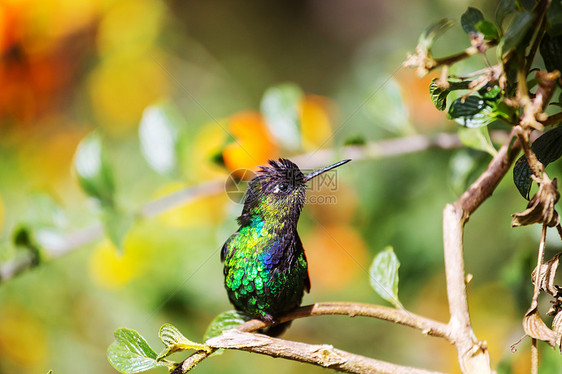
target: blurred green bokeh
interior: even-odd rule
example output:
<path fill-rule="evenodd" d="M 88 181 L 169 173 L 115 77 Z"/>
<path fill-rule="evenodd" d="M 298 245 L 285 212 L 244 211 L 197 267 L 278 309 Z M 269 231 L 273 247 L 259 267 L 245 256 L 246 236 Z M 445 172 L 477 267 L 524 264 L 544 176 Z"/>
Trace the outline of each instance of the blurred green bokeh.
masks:
<path fill-rule="evenodd" d="M 455 130 L 458 126 L 433 107 L 428 94 L 429 76 L 420 80 L 412 72 L 399 68 L 408 51 L 413 51 L 420 31 L 444 16 L 458 20 L 468 5 L 476 7 L 493 20 L 495 2 L 426 0 L 417 2 L 308 0 L 264 2 L 257 1 L 71 0 L 7 0 L 0 4 L 0 247 L 0 263 L 14 254 L 10 244 L 14 229 L 42 227 L 47 222 L 68 233 L 96 224 L 101 216 L 100 206 L 82 193 L 71 163 L 79 142 L 96 128 L 103 136 L 109 162 L 114 173 L 116 197 L 122 211 L 132 212 L 152 200 L 196 183 L 228 176 L 227 170 L 211 161 L 212 150 L 229 143 L 222 125 L 266 159 L 272 155 L 287 157 L 322 147 L 341 147 L 347 140 L 373 141 L 413 134 Z M 201 340 L 209 322 L 219 313 L 229 309 L 218 252 L 226 238 L 237 229 L 235 218 L 242 209 L 223 193 L 201 199 L 151 219 L 137 221 L 124 238 L 122 255 L 108 239 L 100 239 L 0 284 L 0 373 L 116 373 L 105 357 L 115 329 L 124 326 L 138 331 L 156 348 L 162 347 L 156 335 L 161 324 L 171 322 L 193 341 Z M 473 151 L 430 151 L 397 157 L 353 162 L 338 171 L 337 205 L 309 205 L 298 225 L 310 263 L 312 289 L 303 302 L 350 301 L 385 304 L 370 287 L 367 271 L 375 254 L 391 244 L 400 260 L 400 300 L 409 310 L 447 322 L 448 316 L 442 256 L 441 212 L 446 203 L 455 200 L 466 181 L 456 180 L 451 170 L 455 158 L 468 154 L 481 171 L 490 156 Z M 487 340 L 494 366 L 501 362 L 505 372 L 524 373 L 530 368 L 528 340 L 513 355 L 508 347 L 523 334 L 520 322 L 531 294 L 530 276 L 539 234 L 536 227 L 510 229 L 510 215 L 526 206 L 508 176 L 488 202 L 470 219 L 465 236 L 466 269 L 475 276 L 470 284 L 469 300 L 477 337 Z M 455 349 L 443 341 L 379 321 L 334 316 L 295 321 L 285 338 L 326 344 L 379 359 L 448 372 L 458 372 Z M 314 126 L 303 132 L 302 147 L 290 154 L 272 144 L 265 147 L 244 126 L 260 126 L 255 114 L 267 88 L 291 81 L 304 91 L 303 108 L 308 108 Z M 180 139 L 181 161 L 166 173 L 156 173 L 145 160 L 137 131 L 144 111 L 151 104 L 171 109 Z M 230 352 L 206 361 L 195 370 L 200 373 L 321 373 L 321 368 L 240 352 Z M 458 51 L 470 43 L 459 24 L 436 45 L 438 51 Z M 239 151 L 226 148 L 224 163 L 232 170 L 244 163 Z M 545 373 L 560 370 L 561 361 L 548 352 L 544 360 Z M 469 71 L 481 68 L 481 60 L 469 59 L 458 68 Z M 547 258 L 561 248 L 555 238 L 547 244 Z M 346 248 L 345 252 L 325 235 L 321 225 Z M 560 165 L 549 165 L 556 177 Z"/>

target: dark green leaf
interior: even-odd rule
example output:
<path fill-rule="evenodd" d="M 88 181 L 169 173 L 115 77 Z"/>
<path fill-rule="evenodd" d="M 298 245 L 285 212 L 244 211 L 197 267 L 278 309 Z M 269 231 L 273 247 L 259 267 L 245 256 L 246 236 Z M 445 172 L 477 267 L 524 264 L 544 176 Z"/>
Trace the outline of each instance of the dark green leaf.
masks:
<path fill-rule="evenodd" d="M 354 146 L 365 145 L 367 142 L 363 135 L 356 135 L 348 138 L 344 141 L 344 146 Z"/>
<path fill-rule="evenodd" d="M 519 47 L 526 39 L 528 32 L 533 32 L 532 27 L 536 17 L 536 14 L 531 12 L 521 12 L 516 14 L 499 45 L 499 49 L 501 52 L 501 56 L 503 56 L 511 50 Z"/>
<path fill-rule="evenodd" d="M 476 30 L 484 36 L 484 39 L 488 40 L 497 39 L 499 38 L 499 32 L 496 26 L 491 21 L 485 20 L 480 20 L 475 26 Z"/>
<path fill-rule="evenodd" d="M 477 96 L 469 96 L 463 102 L 463 98 L 456 99 L 451 105 L 447 114 L 448 118 L 453 119 L 458 123 L 466 127 L 473 128 L 485 126 L 496 120 L 494 115 L 492 106 L 489 101 L 486 100 Z"/>
<path fill-rule="evenodd" d="M 535 153 L 538 159 L 545 167 L 550 163 L 559 159 L 562 155 L 562 127 L 558 127 L 544 134 L 540 137 L 536 139 L 532 145 L 532 149 Z M 516 163 L 513 170 L 513 174 L 514 182 L 521 195 L 525 198 L 529 200 L 529 194 L 532 182 L 531 176 L 533 173 L 529 165 L 525 156 L 521 156 Z"/>
<path fill-rule="evenodd" d="M 117 249 L 122 250 L 123 242 L 125 237 L 133 225 L 136 217 L 134 215 L 122 212 L 115 208 L 111 207 L 106 207 L 103 212 L 102 219 L 106 234 Z"/>
<path fill-rule="evenodd" d="M 438 110 L 442 111 L 446 109 L 447 104 L 446 99 L 449 93 L 454 90 L 468 89 L 470 83 L 469 81 L 455 82 L 449 82 L 449 86 L 446 90 L 441 89 L 437 83 L 438 78 L 434 78 L 431 83 L 429 87 L 430 96 L 433 103 Z"/>
<path fill-rule="evenodd" d="M 429 50 L 432 46 L 435 40 L 454 25 L 454 21 L 449 19 L 442 19 L 426 28 L 422 33 L 419 38 L 418 45 L 425 50 Z"/>
<path fill-rule="evenodd" d="M 514 12 L 515 10 L 515 4 L 514 0 L 500 0 L 496 9 L 496 22 L 498 26 L 502 29 L 502 24 L 504 20 L 507 15 Z"/>
<path fill-rule="evenodd" d="M 267 126 L 275 138 L 284 146 L 289 149 L 298 149 L 301 143 L 300 130 L 300 125 L 298 113 L 298 105 L 303 95 L 302 91 L 297 85 L 290 83 L 285 83 L 267 89 L 261 101 L 260 109 L 265 118 Z"/>
<path fill-rule="evenodd" d="M 477 128 L 459 128 L 458 132 L 460 140 L 464 145 L 474 149 L 483 151 L 488 153 L 494 157 L 497 152 L 492 143 L 488 131 L 488 127 L 484 126 Z"/>
<path fill-rule="evenodd" d="M 231 329 L 236 327 L 240 325 L 249 320 L 249 318 L 241 312 L 233 310 L 229 310 L 231 311 L 224 312 L 220 314 L 211 322 L 206 331 L 204 337 L 204 342 L 212 338 L 220 335 L 223 331 Z"/>
<path fill-rule="evenodd" d="M 562 1 L 558 0 L 552 0 L 546 14 L 546 29 L 549 35 L 554 36 L 558 36 L 562 35 Z"/>
<path fill-rule="evenodd" d="M 161 174 L 170 174 L 177 170 L 179 161 L 179 143 L 178 116 L 171 108 L 162 106 L 150 106 L 144 110 L 139 129 L 139 134 L 141 150 L 146 160 L 152 169 Z"/>
<path fill-rule="evenodd" d="M 472 7 L 468 7 L 468 9 L 462 14 L 461 19 L 461 23 L 462 27 L 466 33 L 470 34 L 471 33 L 477 33 L 476 24 L 484 19 L 484 17 L 481 11 L 477 9 Z"/>
<path fill-rule="evenodd" d="M 398 258 L 394 253 L 393 248 L 389 246 L 375 256 L 369 272 L 371 285 L 373 288 L 382 298 L 391 303 L 396 307 L 403 307 L 398 298 L 398 288 L 399 278 L 398 271 L 400 264 Z"/>
<path fill-rule="evenodd" d="M 90 196 L 100 201 L 101 205 L 113 205 L 113 201 L 115 189 L 113 177 L 111 169 L 105 157 L 102 142 L 100 136 L 96 131 L 84 139 L 79 145 L 76 152 L 74 160 L 74 165 L 80 186 Z"/>
<path fill-rule="evenodd" d="M 562 72 L 562 35 L 557 36 L 553 37 L 548 34 L 545 34 L 541 42 L 540 47 L 540 52 L 545 64 L 546 69 L 550 72 L 557 70 Z"/>
<path fill-rule="evenodd" d="M 156 361 L 157 356 L 155 351 L 151 348 L 143 337 L 134 330 L 124 328 L 120 328 L 114 332 L 115 340 L 108 349 L 107 355 L 110 363 L 117 370 L 122 373 L 137 373 L 161 366 L 166 366 L 165 363 Z"/>

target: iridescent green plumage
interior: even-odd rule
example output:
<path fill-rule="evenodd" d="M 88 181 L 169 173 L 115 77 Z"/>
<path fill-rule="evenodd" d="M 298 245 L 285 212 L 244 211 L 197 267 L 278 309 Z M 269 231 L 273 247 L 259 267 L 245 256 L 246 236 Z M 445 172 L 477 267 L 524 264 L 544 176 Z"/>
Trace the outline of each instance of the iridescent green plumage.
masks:
<path fill-rule="evenodd" d="M 225 242 L 221 252 L 221 259 L 224 263 L 225 286 L 230 300 L 236 308 L 251 317 L 260 319 L 275 325 L 280 317 L 299 306 L 305 291 L 309 292 L 310 284 L 306 257 L 296 227 L 305 199 L 305 182 L 324 172 L 350 160 L 346 160 L 305 176 L 295 164 L 285 158 L 278 161 L 270 161 L 271 167 L 263 167 L 258 174 L 250 183 L 245 197 L 243 213 L 238 219 L 241 228 Z M 282 332 L 282 328 L 269 332 L 276 334 Z"/>

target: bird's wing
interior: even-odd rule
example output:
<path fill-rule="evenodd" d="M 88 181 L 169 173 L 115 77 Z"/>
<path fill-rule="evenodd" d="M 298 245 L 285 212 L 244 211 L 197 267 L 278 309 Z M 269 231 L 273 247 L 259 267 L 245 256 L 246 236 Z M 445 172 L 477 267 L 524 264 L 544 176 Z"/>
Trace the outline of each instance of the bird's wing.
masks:
<path fill-rule="evenodd" d="M 308 263 L 306 259 L 306 255 L 299 235 L 297 232 L 295 236 L 297 252 L 295 253 L 301 253 L 301 251 L 305 259 L 305 262 Z M 307 273 L 305 281 L 305 288 L 306 292 L 310 292 L 311 285 L 310 280 L 308 269 L 308 265 L 307 267 Z"/>
<path fill-rule="evenodd" d="M 239 232 L 236 232 L 230 236 L 226 241 L 223 246 L 221 250 L 221 254 L 220 258 L 221 262 L 224 262 L 228 254 L 229 250 L 229 243 L 235 238 L 238 233 Z"/>

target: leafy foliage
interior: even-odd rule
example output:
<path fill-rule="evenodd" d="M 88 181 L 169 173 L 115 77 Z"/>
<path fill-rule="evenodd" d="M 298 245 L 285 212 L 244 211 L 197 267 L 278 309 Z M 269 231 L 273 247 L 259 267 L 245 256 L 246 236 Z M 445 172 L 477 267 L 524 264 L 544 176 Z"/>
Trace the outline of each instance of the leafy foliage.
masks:
<path fill-rule="evenodd" d="M 545 167 L 549 164 L 559 159 L 562 155 L 562 127 L 558 127 L 544 134 L 535 140 L 531 147 L 538 159 Z M 532 183 L 531 177 L 533 173 L 529 165 L 525 156 L 523 154 L 517 161 L 513 170 L 513 176 L 514 182 L 521 195 L 525 198 L 529 200 L 529 194 Z"/>
<path fill-rule="evenodd" d="M 136 373 L 162 366 L 166 366 L 166 364 L 158 361 L 156 352 L 151 348 L 143 337 L 134 330 L 124 328 L 120 328 L 114 332 L 115 340 L 108 349 L 107 356 L 112 366 L 121 373 Z"/>
<path fill-rule="evenodd" d="M 398 298 L 398 284 L 399 280 L 398 269 L 400 265 L 399 261 L 393 250 L 393 248 L 389 246 L 379 253 L 374 259 L 369 272 L 371 284 L 373 288 L 381 297 L 395 306 L 401 308 L 402 306 Z"/>

